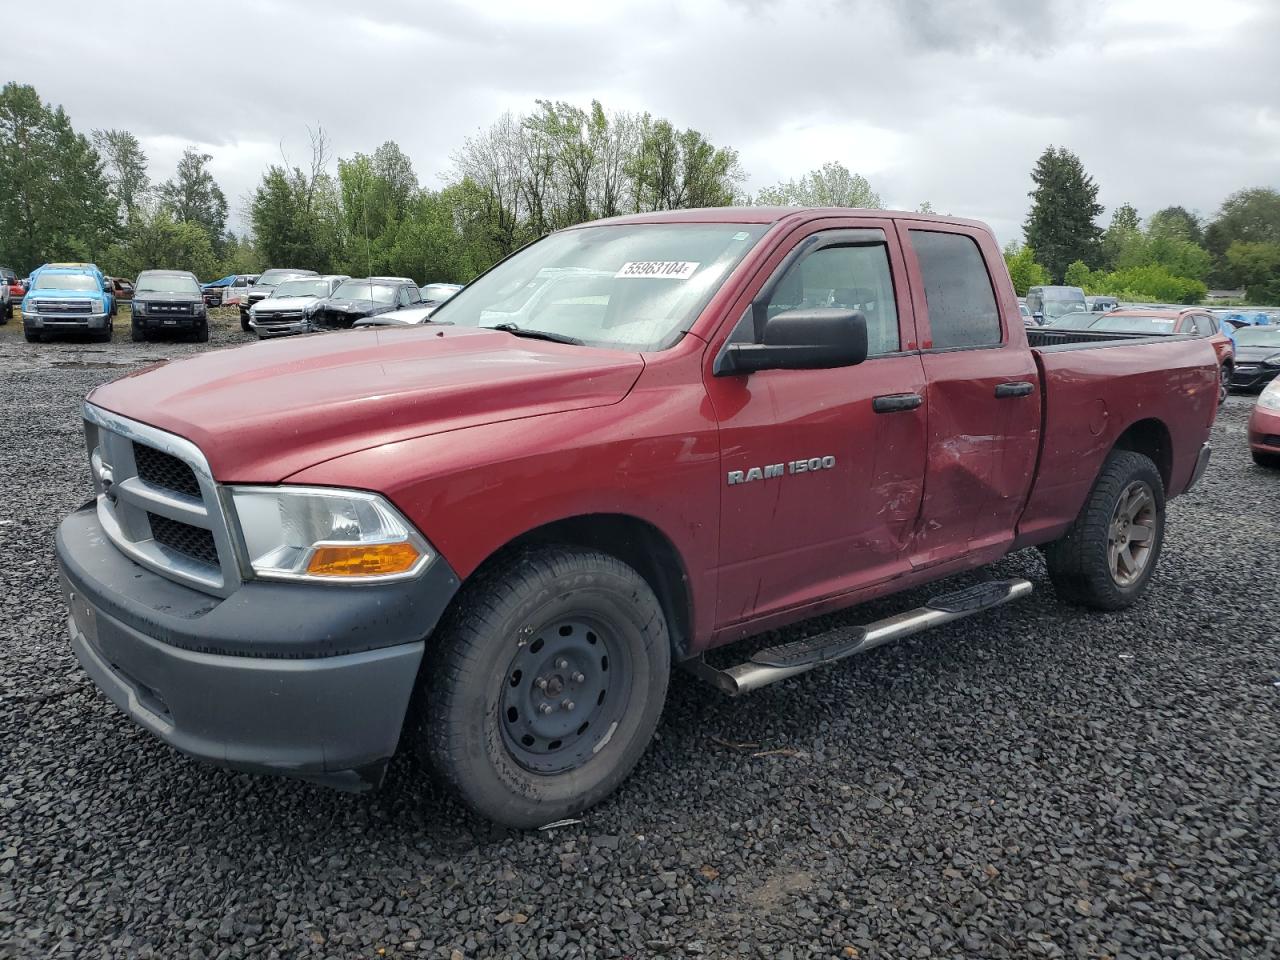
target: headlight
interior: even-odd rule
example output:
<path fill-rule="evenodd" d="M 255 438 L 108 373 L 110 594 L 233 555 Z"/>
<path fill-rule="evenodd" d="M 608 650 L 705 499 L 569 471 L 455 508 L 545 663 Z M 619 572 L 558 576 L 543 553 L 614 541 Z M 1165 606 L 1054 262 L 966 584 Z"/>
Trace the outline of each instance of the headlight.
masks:
<path fill-rule="evenodd" d="M 1280 410 L 1280 380 L 1275 380 L 1263 390 L 1258 399 L 1257 403 L 1257 407 L 1269 410 Z"/>
<path fill-rule="evenodd" d="M 140 301 L 136 300 L 131 301 L 131 311 L 135 314 L 143 314 L 146 312 L 145 308 L 146 304 L 145 301 Z"/>
<path fill-rule="evenodd" d="M 231 487 L 231 492 L 243 539 L 254 574 L 266 578 L 357 582 L 406 578 L 417 574 L 435 555 L 418 532 L 382 497 L 366 492 L 325 488 L 283 486 L 279 487 Z"/>

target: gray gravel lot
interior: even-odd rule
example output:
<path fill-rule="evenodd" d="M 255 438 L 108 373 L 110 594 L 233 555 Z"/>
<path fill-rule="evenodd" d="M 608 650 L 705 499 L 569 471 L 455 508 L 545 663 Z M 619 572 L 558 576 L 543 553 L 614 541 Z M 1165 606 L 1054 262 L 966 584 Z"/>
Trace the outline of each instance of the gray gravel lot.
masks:
<path fill-rule="evenodd" d="M 814 957 L 1263 957 L 1280 956 L 1280 587 L 1277 583 L 1280 475 L 1251 465 L 1243 431 L 1252 398 L 1231 398 L 1215 430 L 1216 457 L 1200 488 L 1171 506 L 1168 540 L 1153 590 L 1136 609 L 1105 617 L 1058 606 L 1035 550 L 1008 557 L 996 572 L 1034 580 L 1031 599 L 734 701 L 677 674 L 657 742 L 621 791 L 574 826 L 522 836 L 468 818 L 408 757 L 398 759 L 379 794 L 351 797 L 298 782 L 238 775 L 190 761 L 135 728 L 97 694 L 68 651 L 51 550 L 55 524 L 90 495 L 77 406 L 85 391 L 150 359 L 195 352 L 203 346 L 119 342 L 112 345 L 28 344 L 0 336 L 0 461 L 5 479 L 0 524 L 0 955 L 6 957 Z M 237 329 L 217 328 L 212 347 L 243 339 Z M 868 618 L 902 606 L 901 597 L 859 612 Z"/>

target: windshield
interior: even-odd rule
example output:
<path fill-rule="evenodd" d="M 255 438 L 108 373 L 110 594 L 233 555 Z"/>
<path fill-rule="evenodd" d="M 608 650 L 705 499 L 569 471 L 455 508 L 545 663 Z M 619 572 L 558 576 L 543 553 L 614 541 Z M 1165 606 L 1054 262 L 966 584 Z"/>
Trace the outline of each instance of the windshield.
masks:
<path fill-rule="evenodd" d="M 421 288 L 421 294 L 424 300 L 435 302 L 447 300 L 455 294 L 461 289 L 461 285 L 442 283 L 428 284 Z"/>
<path fill-rule="evenodd" d="M 1042 306 L 1042 313 L 1047 318 L 1058 318 L 1074 312 L 1086 312 L 1086 303 L 1082 300 L 1061 300 L 1045 299 Z"/>
<path fill-rule="evenodd" d="M 1094 329 L 1117 332 L 1124 332 L 1150 334 L 1166 334 L 1173 333 L 1177 322 L 1177 318 L 1152 316 L 1122 316 L 1109 315 L 1102 318 L 1094 325 Z"/>
<path fill-rule="evenodd" d="M 198 294 L 200 290 L 198 284 L 192 277 L 177 275 L 161 275 L 152 276 L 140 275 L 134 293 L 166 293 Z"/>
<path fill-rule="evenodd" d="M 260 286 L 273 287 L 287 279 L 299 277 L 299 271 L 283 269 L 267 270 L 257 281 L 256 285 Z"/>
<path fill-rule="evenodd" d="M 588 345 L 643 350 L 662 350 L 676 342 L 745 254 L 768 229 L 768 224 L 668 223 L 593 226 L 553 234 L 511 257 L 446 301 L 432 316 L 432 320 L 468 326 L 493 327 L 510 323 L 521 329 L 569 337 Z"/>
<path fill-rule="evenodd" d="M 329 287 L 329 281 L 310 279 L 296 279 L 281 282 L 269 296 L 273 298 L 296 297 L 320 297 L 328 295 Z"/>
<path fill-rule="evenodd" d="M 332 295 L 333 299 L 360 300 L 370 300 L 380 304 L 390 304 L 395 302 L 396 296 L 396 287 L 366 280 L 348 280 L 339 285 Z"/>
<path fill-rule="evenodd" d="M 1241 328 L 1235 333 L 1235 341 L 1238 346 L 1271 346 L 1280 347 L 1280 326 L 1257 326 Z"/>
<path fill-rule="evenodd" d="M 82 274 L 42 274 L 34 285 L 38 289 L 79 291 L 101 291 L 101 285 L 93 276 Z"/>

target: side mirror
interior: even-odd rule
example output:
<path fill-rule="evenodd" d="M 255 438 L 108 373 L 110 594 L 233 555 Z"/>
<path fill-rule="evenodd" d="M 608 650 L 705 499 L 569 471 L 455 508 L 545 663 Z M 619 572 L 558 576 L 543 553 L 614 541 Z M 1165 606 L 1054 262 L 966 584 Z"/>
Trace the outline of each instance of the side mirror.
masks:
<path fill-rule="evenodd" d="M 1044 321 L 1044 315 L 1042 311 L 1035 311 L 1032 315 L 1033 318 L 1037 323 L 1042 324 Z"/>
<path fill-rule="evenodd" d="M 110 280 L 103 280 L 102 287 L 103 291 L 109 293 L 113 292 L 113 288 L 112 284 Z"/>
<path fill-rule="evenodd" d="M 714 372 L 718 376 L 738 375 L 771 369 L 825 369 L 856 365 L 866 360 L 868 348 L 866 318 L 861 311 L 826 307 L 786 311 L 766 320 L 761 343 L 729 343 L 717 360 Z"/>

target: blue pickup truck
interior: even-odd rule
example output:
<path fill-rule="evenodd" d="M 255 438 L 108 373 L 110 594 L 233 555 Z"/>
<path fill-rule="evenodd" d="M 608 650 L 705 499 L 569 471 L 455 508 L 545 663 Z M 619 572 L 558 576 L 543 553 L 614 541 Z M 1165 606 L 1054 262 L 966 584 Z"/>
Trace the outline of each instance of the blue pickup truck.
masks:
<path fill-rule="evenodd" d="M 83 263 L 50 263 L 38 268 L 31 276 L 30 286 L 22 302 L 22 313 L 25 339 L 29 342 L 39 342 L 52 335 L 64 333 L 83 333 L 100 342 L 111 341 L 116 304 L 111 286 L 96 265 Z"/>

